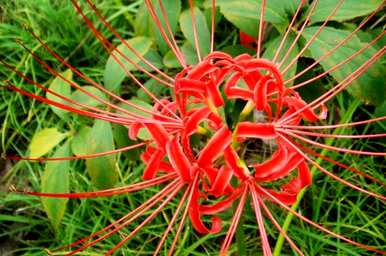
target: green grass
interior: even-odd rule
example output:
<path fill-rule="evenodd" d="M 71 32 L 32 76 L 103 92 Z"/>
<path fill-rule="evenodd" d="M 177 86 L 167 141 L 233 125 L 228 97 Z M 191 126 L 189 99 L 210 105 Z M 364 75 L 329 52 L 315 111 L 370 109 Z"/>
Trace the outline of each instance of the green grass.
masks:
<path fill-rule="evenodd" d="M 44 168 L 43 164 L 23 161 L 15 162 L 0 160 L 0 255 L 46 255 L 47 251 L 70 243 L 102 228 L 125 214 L 155 193 L 153 189 L 116 197 L 81 200 L 71 200 L 58 232 L 53 230 L 38 198 L 6 192 L 10 185 L 29 190 L 40 190 L 40 178 Z M 16 39 L 22 40 L 28 48 L 32 49 L 57 70 L 64 71 L 63 67 L 51 56 L 43 51 L 36 40 L 22 27 L 26 25 L 31 28 L 62 56 L 67 57 L 71 64 L 98 82 L 102 81 L 104 65 L 108 55 L 75 12 L 69 1 L 29 0 L 19 0 L 2 3 L 0 16 L 0 58 L 17 67 L 27 75 L 46 85 L 54 78 L 33 60 L 29 54 L 17 44 Z M 306 192 L 298 207 L 298 211 L 310 219 L 354 240 L 366 244 L 385 247 L 384 223 L 385 217 L 384 203 L 352 190 L 315 170 L 314 183 Z M 0 146 L 1 153 L 24 155 L 35 132 L 48 127 L 57 127 L 61 130 L 80 124 L 67 122 L 58 118 L 48 106 L 6 90 L 0 90 Z M 374 255 L 333 238 L 294 218 L 288 230 L 289 235 L 299 246 L 306 255 Z M 174 199 L 165 210 L 128 243 L 115 255 L 151 255 L 171 217 L 172 211 L 179 202 Z M 176 250 L 177 255 L 217 255 L 233 211 L 223 213 L 225 229 L 221 234 L 200 236 L 188 224 L 184 229 Z M 129 38 L 133 33 L 133 18 L 138 6 L 137 1 L 130 1 L 129 5 L 125 5 L 126 1 L 101 1 L 97 5 L 124 37 Z M 373 111 L 371 107 L 359 104 L 346 93 L 341 93 L 331 104 L 334 110 L 329 117 L 329 123 L 337 123 L 344 118 L 355 120 L 357 115 L 362 118 L 371 118 Z M 329 157 L 353 166 L 385 182 L 383 171 L 386 164 L 378 158 L 341 154 L 332 151 L 326 152 Z M 247 255 L 262 255 L 258 230 L 253 211 L 248 204 L 245 210 L 244 231 L 244 244 Z M 129 161 L 122 153 L 118 158 L 119 173 L 120 177 L 118 185 L 125 185 L 139 180 L 143 166 L 137 162 Z M 71 191 L 89 191 L 94 189 L 85 171 L 85 166 L 82 160 L 71 164 Z M 322 161 L 325 168 L 358 185 L 375 192 L 385 193 L 383 188 L 347 171 Z M 121 232 L 85 251 L 80 255 L 101 255 L 113 246 L 139 222 L 125 228 Z M 354 143 L 349 140 L 332 141 L 335 146 L 366 150 L 383 150 L 385 145 L 383 140 L 359 140 Z M 0 65 L 0 81 L 8 80 L 17 86 L 22 86 L 25 82 Z M 268 203 L 276 219 L 282 224 L 288 214 L 275 205 Z M 272 248 L 279 233 L 266 219 L 267 230 Z M 235 41 L 238 32 L 234 29 L 227 35 L 222 35 L 228 42 Z M 362 130 L 370 134 L 375 129 L 385 129 L 374 125 L 368 125 Z M 281 255 L 295 255 L 286 242 Z M 101 28 L 109 39 L 114 39 L 101 24 L 94 18 L 94 24 Z M 345 133 L 356 133 L 361 131 L 353 129 L 345 129 Z M 41 90 L 30 88 L 35 94 L 44 95 Z M 172 234 L 165 243 L 169 246 L 173 238 Z M 235 242 L 230 251 L 236 253 L 237 249 Z M 79 117 L 78 122 L 88 122 Z"/>

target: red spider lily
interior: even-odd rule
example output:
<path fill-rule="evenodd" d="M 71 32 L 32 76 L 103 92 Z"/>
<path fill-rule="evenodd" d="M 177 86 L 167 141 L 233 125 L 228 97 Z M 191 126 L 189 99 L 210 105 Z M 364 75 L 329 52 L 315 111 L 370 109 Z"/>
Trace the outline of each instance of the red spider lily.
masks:
<path fill-rule="evenodd" d="M 168 23 L 162 1 L 158 1 L 163 17 L 158 17 L 152 1 L 145 0 L 150 15 L 170 48 L 183 68 L 174 78 L 155 67 L 125 41 L 99 12 L 90 0 L 85 1 L 110 31 L 153 71 L 151 72 L 137 64 L 117 49 L 110 54 L 131 79 L 154 100 L 153 109 L 149 110 L 129 102 L 110 92 L 69 64 L 31 31 L 34 36 L 50 54 L 80 77 L 115 100 L 139 110 L 147 115 L 138 114 L 91 94 L 58 73 L 31 51 L 32 57 L 49 72 L 90 97 L 110 107 L 113 112 L 78 103 L 48 89 L 1 60 L 4 65 L 30 84 L 56 96 L 71 105 L 65 104 L 36 95 L 12 85 L 8 88 L 37 100 L 78 114 L 127 126 L 130 139 L 136 139 L 140 130 L 145 129 L 152 139 L 125 148 L 89 155 L 58 158 L 32 158 L 12 157 L 16 159 L 37 160 L 41 161 L 82 159 L 106 155 L 145 146 L 140 158 L 146 165 L 142 175 L 144 181 L 124 187 L 90 192 L 56 194 L 33 192 L 23 192 L 32 195 L 59 198 L 84 198 L 115 195 L 137 191 L 161 184 L 165 184 L 161 190 L 138 207 L 108 226 L 80 240 L 61 249 L 78 247 L 67 255 L 72 255 L 103 240 L 145 216 L 149 209 L 153 210 L 146 218 L 105 255 L 112 254 L 150 222 L 175 198 L 181 193 L 180 201 L 167 228 L 161 238 L 154 254 L 158 254 L 181 213 L 181 219 L 168 255 L 173 253 L 179 235 L 188 216 L 195 230 L 203 234 L 219 232 L 222 228 L 220 214 L 231 207 L 238 200 L 237 206 L 221 248 L 220 254 L 226 256 L 249 195 L 255 212 L 264 255 L 272 255 L 263 219 L 263 212 L 299 255 L 303 255 L 301 251 L 276 221 L 265 202 L 270 201 L 315 227 L 350 244 L 379 253 L 384 253 L 373 247 L 362 244 L 335 233 L 308 219 L 288 207 L 296 202 L 300 192 L 312 183 L 312 175 L 308 167 L 313 166 L 332 178 L 356 190 L 384 201 L 385 196 L 369 191 L 343 179 L 323 167 L 312 158 L 319 157 L 384 185 L 381 181 L 311 150 L 309 145 L 328 150 L 374 156 L 386 156 L 383 152 L 360 151 L 331 146 L 309 139 L 323 137 L 342 138 L 385 137 L 386 134 L 358 135 L 334 135 L 312 131 L 360 125 L 385 120 L 385 117 L 347 124 L 331 125 L 308 125 L 327 118 L 326 103 L 362 74 L 385 53 L 385 46 L 344 79 L 318 98 L 309 103 L 305 102 L 296 89 L 324 76 L 340 67 L 360 54 L 381 39 L 384 32 L 347 59 L 321 74 L 301 83 L 286 87 L 291 82 L 331 55 L 365 25 L 376 12 L 364 19 L 352 33 L 308 67 L 291 78 L 284 80 L 284 75 L 318 36 L 331 18 L 339 9 L 343 1 L 339 2 L 317 31 L 287 66 L 283 66 L 291 51 L 300 37 L 317 5 L 317 0 L 313 1 L 293 43 L 278 63 L 277 59 L 305 1 L 301 1 L 272 60 L 261 59 L 264 25 L 265 1 L 261 1 L 260 21 L 258 38 L 254 39 L 242 32 L 240 34 L 242 44 L 251 48 L 250 42 L 256 43 L 256 56 L 242 54 L 236 57 L 214 50 L 214 24 L 215 0 L 212 6 L 211 52 L 206 56 L 201 56 L 198 31 L 192 14 L 193 31 L 199 64 L 188 66 Z M 252 138 L 275 142 L 276 150 L 270 158 L 259 163 L 247 164 L 241 155 L 242 150 Z M 139 71 L 173 89 L 172 99 L 159 99 L 146 88 L 122 63 L 122 58 L 136 66 Z M 229 127 L 222 111 L 226 103 L 236 99 L 244 102 L 245 106 L 233 127 Z M 108 51 L 114 47 L 92 23 L 76 1 L 72 0 L 73 5 L 96 37 Z M 252 117 L 252 112 L 262 112 L 267 116 L 263 122 Z M 191 137 L 199 134 L 202 138 L 200 146 L 192 145 Z M 289 176 L 290 180 L 276 188 L 271 188 L 273 181 L 282 181 Z M 202 218 L 205 214 L 211 216 L 211 226 L 207 227 Z M 190 9 L 193 13 L 193 1 L 189 0 Z M 215 203 L 208 198 L 216 197 Z"/>

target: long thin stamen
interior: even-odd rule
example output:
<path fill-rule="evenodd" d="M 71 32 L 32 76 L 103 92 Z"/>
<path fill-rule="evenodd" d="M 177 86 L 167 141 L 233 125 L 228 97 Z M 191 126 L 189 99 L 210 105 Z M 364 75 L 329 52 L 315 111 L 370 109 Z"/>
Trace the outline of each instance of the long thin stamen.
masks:
<path fill-rule="evenodd" d="M 175 49 L 179 49 L 178 45 L 176 41 L 170 25 L 166 12 L 164 6 L 162 2 L 162 0 L 158 0 L 158 2 L 161 12 L 166 27 L 173 44 Z"/>
<path fill-rule="evenodd" d="M 344 164 L 328 157 L 324 155 L 318 153 L 307 147 L 297 145 L 299 148 L 310 154 L 314 156 L 322 159 L 328 162 L 340 167 L 344 169 L 352 172 L 356 174 L 366 178 L 381 185 L 381 186 L 386 187 L 386 183 L 382 182 L 381 180 L 377 179 L 370 175 L 364 172 L 357 169 Z"/>
<path fill-rule="evenodd" d="M 297 42 L 309 21 L 311 16 L 314 11 L 317 4 L 318 0 L 314 0 L 308 12 L 306 19 L 303 24 L 300 30 L 300 31 L 297 32 L 297 36 L 295 38 L 293 42 L 280 62 L 277 66 L 278 69 L 282 68 L 281 67 L 284 63 L 293 49 L 297 44 Z"/>
<path fill-rule="evenodd" d="M 211 33 L 210 52 L 212 53 L 214 50 L 214 42 L 215 26 L 215 22 L 216 6 L 216 0 L 212 0 L 212 5 L 211 22 Z"/>
<path fill-rule="evenodd" d="M 284 84 L 287 84 L 293 81 L 314 67 L 326 58 L 332 54 L 349 40 L 369 21 L 378 11 L 381 7 L 382 5 L 376 9 L 376 10 L 359 24 L 354 31 L 353 31 L 332 49 L 326 52 L 317 60 L 309 66 L 291 78 L 285 81 L 284 80 Z"/>
<path fill-rule="evenodd" d="M 264 0 L 261 1 L 260 19 L 259 24 L 259 28 L 257 44 L 257 48 L 256 52 L 257 58 L 260 58 L 261 51 L 261 47 L 263 36 L 264 18 L 265 9 L 266 1 Z"/>
<path fill-rule="evenodd" d="M 153 123 L 160 124 L 164 123 L 164 122 L 152 119 L 135 119 L 135 121 L 129 120 L 131 119 L 123 120 L 95 113 L 80 109 L 77 109 L 62 103 L 47 99 L 47 98 L 40 96 L 34 94 L 19 88 L 11 84 L 7 85 L 7 89 L 15 91 L 21 94 L 37 100 L 44 103 L 60 108 L 64 110 L 79 114 L 85 116 L 115 123 L 119 124 L 128 125 L 139 122 L 146 124 L 147 123 Z M 171 123 L 166 123 L 167 125 L 171 125 Z M 178 125 L 174 127 L 181 127 Z"/>
<path fill-rule="evenodd" d="M 26 191 L 18 190 L 14 188 L 11 189 L 12 192 L 16 192 L 25 194 L 33 196 L 45 197 L 56 198 L 71 198 L 69 199 L 78 198 L 83 198 L 108 197 L 125 193 L 128 193 L 136 191 L 163 183 L 177 177 L 178 176 L 175 173 L 169 174 L 144 181 L 126 186 L 115 188 L 103 190 L 88 192 L 64 193 L 50 193 L 38 192 Z"/>
<path fill-rule="evenodd" d="M 284 36 L 281 41 L 277 50 L 276 51 L 272 60 L 273 63 L 275 63 L 287 38 L 293 26 L 300 11 L 306 1 L 304 0 L 302 0 L 299 4 L 295 13 L 290 23 Z"/>
<path fill-rule="evenodd" d="M 134 48 L 128 44 L 112 26 L 100 12 L 96 7 L 94 3 L 93 4 L 90 0 L 86 0 L 90 7 L 91 7 L 102 22 L 120 41 L 123 44 L 132 52 L 142 61 L 148 66 L 165 78 L 174 83 L 174 79 L 165 73 L 160 70 L 149 61 L 143 56 Z M 131 62 L 134 66 L 154 79 L 168 86 L 173 87 L 173 85 L 166 82 L 162 80 L 148 72 L 144 69 L 138 64 L 134 62 L 134 63 Z"/>
<path fill-rule="evenodd" d="M 112 52 L 111 56 L 121 67 L 124 71 L 145 93 L 161 106 L 165 109 L 173 116 L 178 120 L 181 120 L 179 116 L 178 116 L 164 104 L 151 92 L 137 79 L 115 54 L 116 53 Z M 75 0 L 72 0 L 73 4 L 89 27 L 94 33 L 97 38 L 105 48 L 108 52 L 110 47 L 114 46 L 107 40 L 101 34 L 95 27 L 89 19 L 87 18 L 82 10 Z M 128 59 L 123 53 L 116 48 L 116 52 L 124 59 Z M 164 116 L 165 119 L 165 117 L 170 119 L 170 117 Z M 160 115 L 159 113 L 155 115 Z"/>
<path fill-rule="evenodd" d="M 376 52 L 373 56 L 359 67 L 342 81 L 328 91 L 324 94 L 313 101 L 289 115 L 280 121 L 278 123 L 282 124 L 294 117 L 300 113 L 307 109 L 314 109 L 323 104 L 327 101 L 333 97 L 349 85 L 356 79 L 369 69 L 373 63 L 377 61 L 381 57 L 383 56 L 386 49 L 386 46 Z"/>
<path fill-rule="evenodd" d="M 350 123 L 342 124 L 329 125 L 313 126 L 306 126 L 288 125 L 285 124 L 279 126 L 285 128 L 298 129 L 314 130 L 325 129 L 333 129 L 345 127 L 349 127 L 363 125 L 372 123 L 379 122 L 386 120 L 386 116 L 381 116 L 383 117 L 379 117 L 371 119 L 360 121 Z"/>
<path fill-rule="evenodd" d="M 339 0 L 338 4 L 335 7 L 331 12 L 326 18 L 322 25 L 320 25 L 315 33 L 311 37 L 307 42 L 305 45 L 299 52 L 291 61 L 282 71 L 283 76 L 289 69 L 290 69 L 292 65 L 294 65 L 299 58 L 303 53 L 311 44 L 323 30 L 326 26 L 328 22 L 336 13 L 341 6 L 343 4 L 344 0 Z"/>
<path fill-rule="evenodd" d="M 328 171 L 310 158 L 293 143 L 284 136 L 280 134 L 278 135 L 285 140 L 287 142 L 309 162 L 316 167 L 321 171 L 327 175 L 343 184 L 348 186 L 352 188 L 357 191 L 364 193 L 373 197 L 378 198 L 382 200 L 386 200 L 386 196 L 381 195 L 368 191 L 353 184 L 335 175 Z"/>
<path fill-rule="evenodd" d="M 281 201 L 276 198 L 263 188 L 259 186 L 259 190 L 271 199 L 278 204 L 283 208 L 288 211 L 292 214 L 296 216 L 300 219 L 315 227 L 320 230 L 333 236 L 346 242 L 364 249 L 375 252 L 383 254 L 386 252 L 381 251 L 369 246 L 353 241 L 341 235 L 337 234 L 326 228 L 312 221 L 300 214 L 281 202 Z"/>
<path fill-rule="evenodd" d="M 50 157 L 52 158 L 46 157 L 40 157 L 36 158 L 32 157 L 10 156 L 6 156 L 7 159 L 12 160 L 18 160 L 37 161 L 41 162 L 50 161 L 62 161 L 71 160 L 86 159 L 95 158 L 103 156 L 115 154 L 133 149 L 141 147 L 148 144 L 143 142 L 144 143 L 139 143 L 116 149 L 107 151 L 90 154 L 85 155 L 81 155 L 66 157 Z"/>
<path fill-rule="evenodd" d="M 175 186 L 177 181 L 172 182 L 166 186 L 160 191 L 154 195 L 135 209 L 124 216 L 105 227 L 95 232 L 90 235 L 79 240 L 68 245 L 63 246 L 56 249 L 53 251 L 58 251 L 74 247 L 89 240 L 110 229 L 116 227 L 116 225 L 126 220 L 135 214 L 139 211 L 140 211 L 147 207 L 151 207 L 161 200 L 163 200 L 161 196 L 170 191 L 171 187 Z"/>
<path fill-rule="evenodd" d="M 166 190 L 164 189 L 162 194 L 160 194 L 158 198 L 155 199 L 151 202 L 145 207 L 137 207 L 142 209 L 141 210 L 136 212 L 134 215 L 130 215 L 130 219 L 121 224 L 117 226 L 117 222 L 109 228 L 115 227 L 114 229 L 101 236 L 96 239 L 81 246 L 75 250 L 74 250 L 68 254 L 69 256 L 81 251 L 85 249 L 114 234 L 126 226 L 131 224 L 134 221 L 140 217 L 148 210 L 159 202 L 165 197 L 169 195 L 173 191 L 180 186 L 181 186 L 181 181 L 175 181 L 168 185 Z M 90 238 L 86 239 L 90 241 Z"/>
<path fill-rule="evenodd" d="M 187 190 L 189 190 L 189 194 L 185 209 L 183 213 L 176 232 L 175 236 L 168 252 L 168 256 L 172 256 L 180 235 L 189 211 L 189 207 L 190 207 L 194 192 L 194 189 L 196 189 L 198 182 L 198 176 L 197 173 L 193 181 L 189 186 Z"/>
<path fill-rule="evenodd" d="M 224 240 L 221 248 L 220 253 L 221 256 L 225 256 L 231 244 L 234 235 L 243 210 L 246 199 L 247 192 L 248 190 L 248 186 L 245 186 L 244 190 L 241 196 L 240 201 L 237 207 L 231 223 L 226 236 Z"/>
<path fill-rule="evenodd" d="M 154 256 L 159 254 L 159 253 L 163 246 L 167 237 L 178 217 L 179 213 L 181 210 L 184 204 L 190 190 L 190 187 L 188 187 L 181 198 L 179 203 L 175 211 L 174 212 L 173 216 L 169 223 L 167 228 L 164 232 L 162 237 L 159 242 L 156 249 L 153 254 Z"/>
<path fill-rule="evenodd" d="M 201 54 L 199 45 L 199 41 L 196 24 L 195 19 L 194 11 L 193 0 L 189 0 L 190 11 L 192 23 L 192 27 L 194 38 L 194 40 L 197 56 L 200 63 L 202 59 L 201 57 Z"/>
<path fill-rule="evenodd" d="M 252 196 L 252 200 L 256 217 L 258 224 L 261 239 L 262 243 L 263 253 L 264 251 L 264 256 L 268 256 L 272 255 L 271 249 L 268 240 L 267 234 L 265 230 L 264 223 L 261 212 L 260 207 L 259 199 L 256 191 L 253 184 L 252 186 L 251 184 L 250 188 Z"/>
<path fill-rule="evenodd" d="M 301 251 L 288 235 L 286 233 L 282 228 L 278 222 L 277 222 L 268 208 L 265 204 L 263 200 L 259 197 L 258 199 L 260 204 L 265 212 L 268 216 L 268 217 L 274 225 L 288 242 L 293 249 L 301 256 L 305 256 L 304 255 Z"/>
<path fill-rule="evenodd" d="M 125 243 L 131 239 L 135 234 L 139 232 L 141 228 L 142 228 L 148 223 L 156 217 L 159 213 L 176 195 L 180 190 L 182 188 L 183 184 L 182 183 L 174 189 L 167 197 L 164 202 L 160 203 L 162 204 L 157 208 L 139 225 L 128 235 L 105 254 L 107 256 L 112 254 L 118 249 Z"/>
<path fill-rule="evenodd" d="M 123 120 L 127 120 L 129 118 L 128 117 L 107 111 L 91 106 L 77 102 L 56 92 L 49 89 L 45 87 L 41 84 L 29 78 L 15 68 L 10 65 L 2 60 L 0 60 L 0 63 L 8 69 L 13 72 L 18 76 L 31 85 L 33 85 L 43 90 L 47 93 L 51 94 L 71 104 L 75 105 L 91 110 L 108 115 L 113 117 L 120 118 Z"/>
<path fill-rule="evenodd" d="M 134 117 L 143 118 L 143 116 L 136 114 L 138 113 L 131 112 L 114 104 L 113 104 L 108 101 L 104 99 L 94 95 L 80 86 L 66 78 L 52 68 L 45 62 L 41 59 L 21 42 L 19 41 L 18 43 L 31 54 L 32 57 L 40 64 L 45 67 L 47 71 L 48 71 L 53 75 L 59 78 L 71 86 L 81 91 L 88 96 L 102 103 L 119 111 L 127 114 Z M 125 100 L 109 91 L 102 86 L 92 81 L 91 84 L 103 92 L 114 98 L 118 98 L 122 102 L 134 108 L 146 113 L 162 117 L 171 120 L 178 121 L 170 117 L 166 116 L 159 113 L 156 113 L 147 109 L 137 105 Z M 88 82 L 92 79 L 88 79 L 84 79 Z M 82 73 L 83 80 L 85 77 Z M 42 45 L 45 46 L 45 44 Z"/>
<path fill-rule="evenodd" d="M 145 4 L 147 5 L 148 9 L 153 20 L 157 26 L 163 37 L 177 58 L 180 63 L 183 67 L 183 68 L 187 68 L 186 62 L 183 55 L 180 50 L 179 48 L 175 48 L 171 42 L 164 29 L 155 11 L 151 1 L 149 0 L 145 0 Z M 165 20 L 165 23 L 169 21 Z"/>
<path fill-rule="evenodd" d="M 386 137 L 386 133 L 376 134 L 364 134 L 358 135 L 340 134 L 320 133 L 303 131 L 301 130 L 288 129 L 284 129 L 282 130 L 297 134 L 303 135 L 316 137 L 333 138 L 352 139 L 375 138 Z"/>
<path fill-rule="evenodd" d="M 296 89 L 315 81 L 323 77 L 351 61 L 352 60 L 367 49 L 374 45 L 377 42 L 384 36 L 386 32 L 382 31 L 377 37 L 367 44 L 366 44 L 359 50 L 347 58 L 346 58 L 329 69 L 318 75 L 298 84 L 294 85 L 288 88 L 295 89 Z"/>
<path fill-rule="evenodd" d="M 358 150 L 353 150 L 327 145 L 310 140 L 302 136 L 300 136 L 287 130 L 282 129 L 278 129 L 276 130 L 296 138 L 300 140 L 315 146 L 325 149 L 343 152 L 350 154 L 368 155 L 375 156 L 386 156 L 386 152 L 377 152 Z"/>

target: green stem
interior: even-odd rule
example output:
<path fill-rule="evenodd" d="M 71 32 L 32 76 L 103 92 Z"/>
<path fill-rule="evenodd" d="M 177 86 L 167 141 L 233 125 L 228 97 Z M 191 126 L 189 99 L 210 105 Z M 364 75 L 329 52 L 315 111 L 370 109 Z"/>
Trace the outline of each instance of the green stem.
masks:
<path fill-rule="evenodd" d="M 355 110 L 357 109 L 360 104 L 360 100 L 355 100 L 350 106 L 348 110 L 345 113 L 341 120 L 341 123 L 346 123 L 350 121 L 351 120 Z M 278 256 L 282 255 L 281 252 L 285 239 L 285 237 L 281 234 L 280 234 L 277 241 L 274 249 L 273 256 Z M 288 213 L 286 217 L 283 225 L 282 228 L 286 234 L 288 230 L 294 216 L 292 213 Z M 307 190 L 307 188 L 302 190 L 299 194 L 297 198 L 297 201 L 293 204 L 291 208 L 293 211 L 297 211 L 297 209 L 299 205 Z M 334 141 L 333 137 L 328 139 L 326 139 L 326 145 L 332 145 Z M 338 134 L 342 133 L 343 128 L 339 128 L 334 130 L 333 134 Z M 320 152 L 321 156 L 325 156 L 329 151 L 330 150 L 324 149 L 323 149 L 321 153 Z M 315 174 L 318 169 L 314 166 L 311 170 L 312 176 L 315 176 Z M 323 161 L 322 160 L 321 158 L 320 158 L 315 161 L 319 164 Z"/>

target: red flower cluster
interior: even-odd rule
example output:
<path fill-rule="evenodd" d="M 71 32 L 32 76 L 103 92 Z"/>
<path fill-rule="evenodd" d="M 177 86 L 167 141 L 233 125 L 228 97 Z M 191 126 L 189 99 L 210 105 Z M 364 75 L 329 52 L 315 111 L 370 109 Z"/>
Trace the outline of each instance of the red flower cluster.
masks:
<path fill-rule="evenodd" d="M 380 50 L 347 77 L 311 103 L 306 103 L 294 89 L 321 77 L 343 65 L 346 59 L 321 75 L 291 87 L 285 86 L 299 75 L 283 82 L 283 76 L 328 22 L 329 17 L 340 7 L 341 1 L 312 38 L 284 70 L 279 70 L 308 22 L 317 2 L 313 2 L 297 37 L 280 63 L 276 64 L 279 53 L 305 1 L 301 2 L 272 61 L 260 58 L 265 1 L 262 1 L 258 40 L 241 32 L 241 43 L 246 46 L 257 43 L 257 58 L 244 53 L 234 58 L 222 52 L 214 52 L 214 21 L 216 5 L 212 0 L 212 14 L 211 53 L 201 60 L 196 26 L 192 15 L 193 32 L 199 63 L 194 66 L 187 66 L 168 23 L 163 27 L 155 11 L 152 1 L 145 0 L 149 12 L 164 38 L 184 69 L 173 78 L 155 67 L 125 41 L 119 35 L 97 10 L 91 1 L 87 0 L 88 5 L 92 8 L 105 26 L 134 54 L 161 77 L 150 73 L 122 53 L 118 48 L 110 56 L 120 65 L 127 75 L 145 91 L 155 102 L 151 111 L 137 106 L 110 92 L 73 67 L 49 48 L 42 40 L 32 33 L 50 54 L 80 77 L 112 98 L 147 114 L 143 115 L 122 108 L 83 90 L 84 94 L 116 110 L 109 111 L 78 103 L 71 99 L 54 92 L 29 78 L 6 63 L 1 63 L 26 81 L 59 98 L 68 104 L 42 97 L 10 84 L 10 89 L 40 101 L 78 114 L 127 126 L 130 139 L 137 139 L 145 133 L 149 139 L 137 144 L 115 150 L 82 156 L 58 158 L 32 159 L 28 160 L 64 160 L 81 159 L 102 156 L 145 146 L 141 158 L 146 165 L 142 177 L 144 181 L 123 187 L 91 192 L 69 193 L 51 193 L 25 192 L 31 195 L 60 198 L 84 198 L 114 195 L 136 191 L 161 184 L 168 183 L 158 192 L 131 212 L 104 228 L 64 248 L 78 247 L 67 255 L 72 255 L 110 236 L 147 214 L 151 208 L 151 213 L 113 248 L 105 254 L 110 255 L 131 238 L 145 225 L 151 221 L 179 192 L 185 189 L 154 254 L 158 254 L 184 206 L 185 208 L 169 251 L 171 256 L 188 214 L 196 231 L 203 234 L 220 232 L 221 226 L 220 214 L 238 202 L 220 253 L 225 255 L 231 243 L 249 193 L 260 232 L 264 255 L 272 255 L 262 216 L 261 208 L 299 256 L 303 254 L 276 221 L 265 204 L 265 199 L 273 202 L 311 225 L 337 238 L 357 246 L 380 253 L 382 252 L 372 247 L 358 243 L 331 231 L 309 220 L 290 208 L 303 188 L 311 184 L 312 179 L 308 164 L 311 164 L 327 175 L 350 187 L 384 201 L 386 197 L 361 188 L 331 173 L 310 158 L 305 152 L 344 167 L 379 183 L 375 178 L 330 159 L 298 144 L 302 142 L 331 150 L 359 154 L 385 156 L 380 152 L 370 152 L 346 149 L 325 145 L 305 138 L 305 136 L 342 138 L 361 138 L 369 135 L 337 135 L 303 131 L 306 129 L 320 129 L 359 125 L 384 120 L 384 117 L 346 124 L 319 126 L 303 126 L 305 122 L 312 123 L 327 118 L 327 108 L 323 105 L 363 73 L 378 59 L 384 55 L 384 49 Z M 122 58 L 131 63 L 140 71 L 173 89 L 171 98 L 157 99 L 122 63 Z M 76 1 L 72 0 L 73 5 L 106 49 L 114 47 L 89 20 Z M 77 84 L 65 78 L 40 59 L 31 51 L 32 56 L 52 74 L 78 90 L 82 90 Z M 259 159 L 245 152 L 269 145 L 274 149 L 270 157 Z M 358 28 L 337 45 L 337 49 L 372 17 L 368 17 Z M 333 50 L 323 55 L 312 67 L 331 54 Z M 162 1 L 157 2 L 164 17 L 165 12 Z M 237 104 L 245 108 L 238 110 L 228 111 Z M 205 215 L 211 216 L 211 225 L 206 224 Z M 361 50 L 349 57 L 353 58 L 368 46 L 364 46 Z M 374 134 L 373 137 L 382 137 L 386 134 Z M 193 1 L 189 1 L 191 12 L 193 9 Z"/>
<path fill-rule="evenodd" d="M 211 214 L 228 209 L 245 188 L 254 188 L 263 198 L 268 196 L 261 191 L 263 189 L 285 205 L 294 203 L 300 190 L 311 183 L 311 174 L 304 158 L 294 146 L 294 142 L 275 128 L 280 124 L 298 125 L 303 121 L 313 122 L 326 117 L 327 111 L 323 106 L 320 114 L 309 108 L 296 91 L 284 87 L 282 78 L 274 64 L 266 60 L 253 58 L 246 53 L 235 58 L 221 52 L 213 52 L 196 66 L 186 68 L 176 76 L 174 89 L 175 101 L 162 100 L 163 107 L 156 103 L 152 112 L 167 115 L 174 113 L 182 119 L 182 127 L 166 127 L 161 124 L 149 124 L 134 123 L 129 130 L 130 137 L 134 139 L 141 128 L 146 128 L 154 142 L 148 144 L 142 158 L 146 165 L 143 175 L 143 179 L 153 179 L 158 172 L 175 173 L 177 178 L 193 187 L 193 193 L 189 211 L 191 220 L 196 230 L 201 233 L 216 232 L 220 230 L 220 219 L 215 217 L 211 228 L 207 228 L 199 217 L 203 214 Z M 277 149 L 270 159 L 248 166 L 240 155 L 249 139 L 272 140 Z M 242 113 L 242 118 L 247 120 L 235 123 L 232 130 L 227 124 L 226 116 L 220 112 L 226 101 L 234 99 L 243 100 L 246 106 Z M 284 178 L 294 173 L 292 178 L 277 189 L 265 188 L 265 185 Z M 266 116 L 264 122 L 254 120 L 253 112 L 263 112 Z M 203 145 L 193 145 L 192 136 L 200 136 L 200 141 L 206 141 Z M 213 205 L 209 205 L 206 201 L 210 195 L 220 199 Z M 154 114 L 153 118 L 160 121 L 168 121 Z M 285 117 L 291 117 L 288 121 L 281 123 Z M 224 95 L 220 92 L 223 85 Z M 248 167 L 254 170 L 253 174 Z"/>

